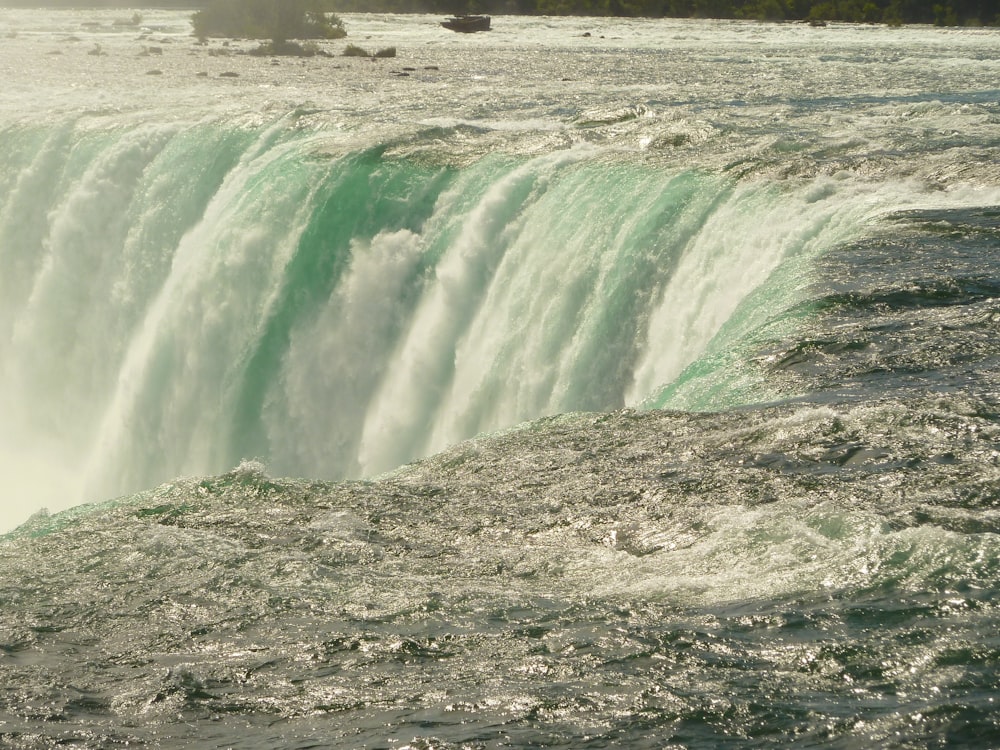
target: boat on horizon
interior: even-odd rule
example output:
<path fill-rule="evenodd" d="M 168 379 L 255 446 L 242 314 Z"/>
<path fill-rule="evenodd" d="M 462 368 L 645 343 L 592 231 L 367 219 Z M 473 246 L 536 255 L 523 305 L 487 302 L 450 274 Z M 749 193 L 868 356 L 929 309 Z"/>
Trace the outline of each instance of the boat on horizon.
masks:
<path fill-rule="evenodd" d="M 449 18 L 441 22 L 441 26 L 457 32 L 468 33 L 482 31 L 486 31 L 490 29 L 491 19 L 489 15 L 458 15 Z"/>

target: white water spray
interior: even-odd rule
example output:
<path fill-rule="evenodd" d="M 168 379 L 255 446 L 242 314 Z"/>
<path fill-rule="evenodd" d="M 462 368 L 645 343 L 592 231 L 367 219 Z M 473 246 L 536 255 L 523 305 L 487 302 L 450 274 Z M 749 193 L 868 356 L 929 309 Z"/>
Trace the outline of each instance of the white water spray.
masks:
<path fill-rule="evenodd" d="M 222 472 L 242 458 L 260 458 L 272 473 L 334 479 L 382 472 L 466 438 L 548 414 L 641 405 L 711 348 L 734 346 L 802 289 L 766 290 L 775 272 L 858 235 L 876 212 L 875 188 L 856 181 L 738 181 L 706 172 L 649 168 L 608 150 L 582 146 L 530 158 L 487 157 L 451 174 L 372 154 L 317 156 L 322 133 L 299 132 L 282 121 L 249 137 L 245 130 L 222 169 L 209 170 L 195 144 L 205 134 L 174 127 L 145 127 L 98 133 L 60 130 L 25 168 L 1 212 L 2 259 L 30 282 L 32 292 L 4 300 L 1 446 L 8 489 L 5 517 L 9 526 L 43 503 L 53 509 L 135 491 L 179 475 Z M 29 189 L 50 208 L 32 215 L 48 223 L 19 231 L 13 207 L 27 205 Z M 901 182 L 891 197 L 896 206 L 914 202 L 920 192 Z M 200 181 L 181 203 L 171 198 L 190 175 Z M 62 163 L 59 179 L 40 179 L 41 164 Z"/>

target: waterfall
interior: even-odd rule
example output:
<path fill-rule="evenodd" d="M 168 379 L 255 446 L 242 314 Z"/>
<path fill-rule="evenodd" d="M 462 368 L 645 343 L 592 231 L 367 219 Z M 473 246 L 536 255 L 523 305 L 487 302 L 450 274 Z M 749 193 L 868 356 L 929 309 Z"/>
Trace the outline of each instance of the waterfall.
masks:
<path fill-rule="evenodd" d="M 667 170 L 591 145 L 531 155 L 490 154 L 459 166 L 393 155 L 384 147 L 328 149 L 322 133 L 280 120 L 266 127 L 216 123 L 98 127 L 79 121 L 7 128 L 0 147 L 6 168 L 0 189 L 0 383 L 4 466 L 25 506 L 58 508 L 138 490 L 179 475 L 222 472 L 245 458 L 260 458 L 272 473 L 342 479 L 379 473 L 477 434 L 553 413 L 665 404 L 661 392 L 708 351 L 735 345 L 780 303 L 767 295 L 793 295 L 795 283 L 765 292 L 779 272 L 858 231 L 866 203 L 853 191 L 829 184 L 785 184 L 691 169 Z"/>

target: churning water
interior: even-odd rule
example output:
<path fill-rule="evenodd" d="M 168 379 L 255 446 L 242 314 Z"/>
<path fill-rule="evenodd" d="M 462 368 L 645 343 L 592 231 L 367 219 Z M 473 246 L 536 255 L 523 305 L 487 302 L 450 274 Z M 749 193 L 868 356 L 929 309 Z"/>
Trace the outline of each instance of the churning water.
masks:
<path fill-rule="evenodd" d="M 497 17 L 489 34 L 453 35 L 428 16 L 347 15 L 348 40 L 323 44 L 330 56 L 274 59 L 244 55 L 251 42 L 197 44 L 185 13 L 149 10 L 138 26 L 112 12 L 0 10 L 0 525 L 13 530 L 0 540 L 0 740 L 10 748 L 600 747 L 929 747 L 998 745 L 1000 518 L 1000 36 L 993 30 Z M 376 60 L 340 56 L 346 42 L 398 55 Z"/>

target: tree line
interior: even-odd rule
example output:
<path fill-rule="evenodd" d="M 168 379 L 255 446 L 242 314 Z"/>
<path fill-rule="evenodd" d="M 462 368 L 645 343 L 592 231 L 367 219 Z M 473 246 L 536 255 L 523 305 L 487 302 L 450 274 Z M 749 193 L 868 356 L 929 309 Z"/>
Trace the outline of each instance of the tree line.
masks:
<path fill-rule="evenodd" d="M 52 7 L 82 6 L 93 7 L 175 7 L 202 8 L 195 14 L 212 28 L 238 22 L 240 14 L 248 16 L 251 26 L 270 12 L 264 6 L 287 5 L 281 24 L 290 23 L 291 38 L 316 38 L 332 33 L 321 17 L 337 12 L 414 12 L 458 15 L 466 13 L 643 17 L 715 18 L 773 21 L 838 21 L 897 25 L 915 23 L 945 26 L 1000 26 L 1000 0 L 45 0 L 45 5 Z M 36 5 L 39 0 L 4 0 L 7 6 Z M 258 28 L 255 33 L 235 34 L 246 36 L 268 36 Z M 300 26 L 295 19 L 305 19 Z"/>
<path fill-rule="evenodd" d="M 343 12 L 419 12 L 455 15 L 466 13 L 562 15 L 747 19 L 771 21 L 838 21 L 897 25 L 915 23 L 946 26 L 967 25 L 971 26 L 1000 25 L 1000 0 L 336 0 L 336 10 Z"/>

